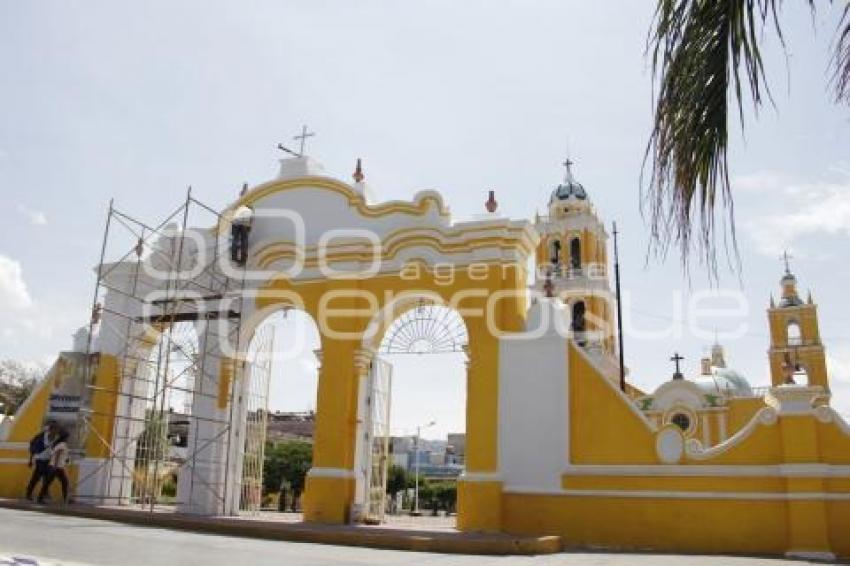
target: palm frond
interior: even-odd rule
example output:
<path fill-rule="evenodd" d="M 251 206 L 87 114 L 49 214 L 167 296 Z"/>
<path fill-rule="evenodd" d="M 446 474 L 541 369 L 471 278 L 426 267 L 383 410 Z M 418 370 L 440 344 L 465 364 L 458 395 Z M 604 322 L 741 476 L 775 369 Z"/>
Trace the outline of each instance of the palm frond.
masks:
<path fill-rule="evenodd" d="M 733 208 L 727 159 L 730 89 L 734 92 L 738 112 L 743 124 L 745 86 L 756 110 L 770 94 L 766 83 L 760 45 L 768 17 L 781 42 L 782 36 L 776 15 L 780 0 L 659 0 L 648 44 L 652 59 L 653 76 L 658 79 L 653 130 L 646 150 L 644 169 L 649 165 L 649 176 L 641 181 L 643 210 L 649 212 L 651 229 L 650 251 L 664 257 L 673 245 L 680 249 L 683 266 L 687 267 L 691 250 L 696 249 L 712 274 L 716 275 L 715 212 L 718 204 L 728 212 L 730 242 L 737 258 Z"/>
<path fill-rule="evenodd" d="M 839 29 L 834 58 L 834 71 L 833 80 L 835 85 L 836 101 L 850 104 L 850 1 L 848 1 L 839 24 Z"/>

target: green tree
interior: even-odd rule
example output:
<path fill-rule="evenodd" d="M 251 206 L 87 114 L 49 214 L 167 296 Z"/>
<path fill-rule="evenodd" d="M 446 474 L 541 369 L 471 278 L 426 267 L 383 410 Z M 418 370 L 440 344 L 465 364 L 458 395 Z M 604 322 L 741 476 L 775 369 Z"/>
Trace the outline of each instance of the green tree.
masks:
<path fill-rule="evenodd" d="M 0 410 L 0 414 L 12 415 L 31 394 L 38 382 L 42 380 L 46 373 L 43 367 L 29 365 L 10 359 L 0 360 Z"/>
<path fill-rule="evenodd" d="M 292 511 L 296 511 L 296 501 L 303 491 L 306 479 L 306 475 L 312 464 L 312 455 L 313 447 L 311 443 L 295 440 L 269 445 L 266 450 L 263 472 L 264 476 L 264 488 L 269 492 L 280 492 L 282 487 L 287 484 L 292 491 L 294 496 L 292 500 Z"/>
<path fill-rule="evenodd" d="M 398 493 L 408 488 L 411 481 L 405 468 L 397 465 L 392 465 L 388 468 L 387 475 L 387 480 L 386 491 L 393 503 L 393 507 L 390 509 L 395 509 L 395 501 Z"/>
<path fill-rule="evenodd" d="M 457 499 L 457 486 L 456 482 L 447 482 L 442 482 L 434 486 L 435 494 L 435 498 L 441 508 L 446 511 L 447 514 L 454 512 Z"/>
<path fill-rule="evenodd" d="M 715 233 L 715 209 L 721 205 L 728 213 L 732 249 L 736 250 L 732 199 L 727 158 L 731 90 L 743 126 L 744 90 L 748 91 L 756 111 L 766 98 L 771 101 L 761 47 L 771 33 L 785 46 L 781 28 L 780 0 L 657 0 L 656 12 L 649 38 L 648 51 L 652 59 L 654 76 L 658 79 L 653 128 L 645 157 L 649 175 L 642 180 L 644 204 L 650 215 L 653 251 L 663 257 L 671 244 L 679 248 L 683 265 L 687 265 L 690 250 L 696 249 L 712 274 L 716 274 Z M 850 104 L 850 5 L 849 1 L 843 10 L 835 45 L 832 80 L 836 102 Z M 815 11 L 816 0 L 803 0 Z"/>
<path fill-rule="evenodd" d="M 409 487 L 411 481 L 405 468 L 397 465 L 391 465 L 387 472 L 387 494 L 394 498 L 397 494 L 399 492 Z"/>
<path fill-rule="evenodd" d="M 424 509 L 433 508 L 435 497 L 434 484 L 426 478 L 420 476 L 419 483 L 419 505 L 420 509 Z"/>

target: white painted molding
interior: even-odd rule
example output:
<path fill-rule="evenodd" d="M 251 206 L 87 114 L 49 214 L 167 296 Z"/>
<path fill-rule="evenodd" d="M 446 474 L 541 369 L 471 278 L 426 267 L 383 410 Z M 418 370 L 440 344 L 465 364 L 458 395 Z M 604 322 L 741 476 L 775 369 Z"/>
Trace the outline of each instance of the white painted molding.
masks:
<path fill-rule="evenodd" d="M 28 464 L 28 459 L 26 458 L 0 458 L 0 464 Z"/>
<path fill-rule="evenodd" d="M 743 427 L 735 434 L 731 437 L 717 445 L 709 448 L 705 448 L 698 442 L 690 442 L 685 445 L 685 454 L 686 458 L 693 460 L 701 461 L 713 458 L 728 451 L 750 437 L 758 426 L 774 426 L 778 421 L 778 413 L 773 407 L 764 407 Z"/>
<path fill-rule="evenodd" d="M 307 472 L 308 477 L 323 478 L 347 479 L 356 477 L 353 470 L 340 468 L 314 467 Z"/>
<path fill-rule="evenodd" d="M 809 415 L 814 412 L 813 403 L 817 398 L 824 395 L 824 389 L 819 386 L 791 385 L 782 385 L 770 388 L 765 397 L 765 402 L 776 410 L 781 415 L 796 416 L 805 415 Z"/>
<path fill-rule="evenodd" d="M 712 491 L 671 491 L 649 490 L 600 490 L 596 489 L 526 490 L 511 488 L 503 492 L 527 495 L 544 495 L 604 498 L 672 499 L 755 500 L 778 501 L 850 501 L 850 493 L 799 492 L 795 493 L 777 492 L 734 492 Z"/>
<path fill-rule="evenodd" d="M 25 442 L 11 442 L 5 441 L 0 443 L 0 450 L 28 450 L 29 444 Z"/>
<path fill-rule="evenodd" d="M 503 481 L 499 472 L 464 472 L 459 476 L 459 481 L 472 482 L 498 482 Z"/>
<path fill-rule="evenodd" d="M 699 465 L 695 464 L 653 465 L 569 465 L 563 475 L 574 476 L 672 477 L 802 477 L 821 478 L 850 477 L 850 465 L 810 464 L 754 465 Z"/>
<path fill-rule="evenodd" d="M 685 444 L 683 435 L 676 425 L 667 425 L 660 431 L 656 437 L 656 454 L 661 461 L 666 464 L 673 464 L 677 463 L 681 460 L 684 453 Z"/>
<path fill-rule="evenodd" d="M 832 423 L 836 425 L 843 434 L 850 436 L 850 425 L 842 417 L 842 416 L 828 405 L 823 405 L 814 409 L 814 416 L 821 422 L 827 424 Z"/>

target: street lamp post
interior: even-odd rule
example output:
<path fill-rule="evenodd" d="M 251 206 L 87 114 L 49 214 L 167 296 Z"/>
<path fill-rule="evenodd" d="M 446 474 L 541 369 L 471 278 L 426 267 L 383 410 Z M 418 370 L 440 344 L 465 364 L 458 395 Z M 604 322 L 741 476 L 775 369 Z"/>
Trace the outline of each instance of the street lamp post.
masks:
<path fill-rule="evenodd" d="M 430 427 L 436 424 L 436 421 L 432 421 L 427 424 L 417 426 L 417 432 L 416 434 L 414 463 L 415 473 L 414 507 L 412 514 L 414 516 L 420 516 L 419 505 L 419 481 L 420 459 L 419 455 L 420 449 L 421 429 Z"/>

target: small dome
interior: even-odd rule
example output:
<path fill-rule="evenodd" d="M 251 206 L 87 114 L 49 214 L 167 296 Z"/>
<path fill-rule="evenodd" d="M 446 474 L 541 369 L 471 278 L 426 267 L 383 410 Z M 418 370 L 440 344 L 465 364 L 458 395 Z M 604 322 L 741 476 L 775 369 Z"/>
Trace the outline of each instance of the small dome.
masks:
<path fill-rule="evenodd" d="M 803 302 L 797 294 L 797 279 L 790 271 L 786 271 L 781 280 L 781 285 L 783 290 L 781 299 L 780 300 L 780 307 L 785 307 L 798 306 L 803 304 Z"/>
<path fill-rule="evenodd" d="M 583 200 L 587 200 L 587 193 L 584 188 L 580 183 L 570 180 L 562 184 L 561 184 L 553 191 L 550 202 L 554 202 L 556 200 L 563 201 L 571 199 Z"/>
<path fill-rule="evenodd" d="M 712 367 L 710 375 L 701 376 L 693 381 L 702 389 L 707 393 L 735 394 L 743 396 L 749 396 L 753 394 L 752 388 L 749 382 L 743 375 L 731 368 L 719 367 Z"/>

